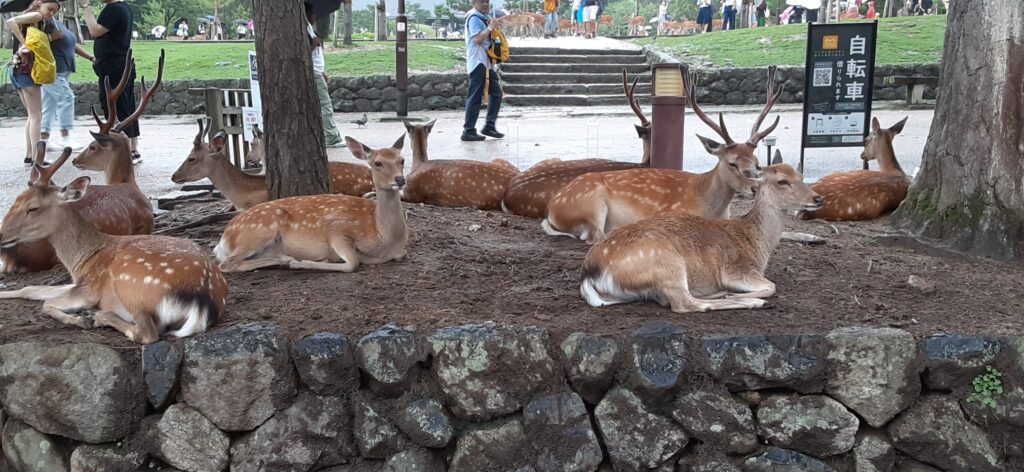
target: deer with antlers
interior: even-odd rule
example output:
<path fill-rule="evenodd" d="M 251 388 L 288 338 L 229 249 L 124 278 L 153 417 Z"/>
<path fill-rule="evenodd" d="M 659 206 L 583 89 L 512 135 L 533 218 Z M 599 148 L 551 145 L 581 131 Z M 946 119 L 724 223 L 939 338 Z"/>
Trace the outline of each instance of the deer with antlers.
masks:
<path fill-rule="evenodd" d="M 446 207 L 465 207 L 483 210 L 500 210 L 502 198 L 509 180 L 520 172 L 510 163 L 501 159 L 496 159 L 489 163 L 466 160 L 428 160 L 427 143 L 434 121 L 423 125 L 405 124 L 412 146 L 413 158 L 412 167 L 406 179 L 406 185 L 402 192 L 402 199 L 407 202 L 427 204 Z"/>
<path fill-rule="evenodd" d="M 644 220 L 621 228 L 591 248 L 584 260 L 581 276 L 581 294 L 588 304 L 595 307 L 641 300 L 654 300 L 678 313 L 701 311 L 756 308 L 765 305 L 765 298 L 775 295 L 776 285 L 764 276 L 770 256 L 782 236 L 786 212 L 819 209 L 824 199 L 802 182 L 802 175 L 782 162 L 777 150 L 773 165 L 764 168 L 753 207 L 748 214 L 738 219 L 719 219 L 680 214 Z"/>
<path fill-rule="evenodd" d="M 817 211 L 801 213 L 802 219 L 821 219 L 837 221 L 860 221 L 878 218 L 896 209 L 907 196 L 911 182 L 897 161 L 892 143 L 895 136 L 901 132 L 907 120 L 906 117 L 889 128 L 882 128 L 877 118 L 872 118 L 872 131 L 865 139 L 865 147 L 861 157 L 863 161 L 877 160 L 879 164 L 879 171 L 861 170 L 833 173 L 812 184 L 811 188 L 826 198 L 826 205 Z"/>
<path fill-rule="evenodd" d="M 93 109 L 93 115 L 100 131 L 91 133 L 95 140 L 73 160 L 75 167 L 85 170 L 105 171 L 106 185 L 93 185 L 88 195 L 73 204 L 85 220 L 104 233 L 119 235 L 150 234 L 154 227 L 154 217 L 151 203 L 136 184 L 129 139 L 122 131 L 140 118 L 162 83 L 165 59 L 165 51 L 161 51 L 159 62 L 157 80 L 151 88 L 147 88 L 144 76 L 142 80 L 143 93 L 142 99 L 134 113 L 123 121 L 117 121 L 115 103 L 125 88 L 135 64 L 129 49 L 123 74 L 116 88 L 111 88 L 109 80 L 105 81 L 105 96 L 109 111 L 105 121 L 100 119 Z M 57 265 L 59 261 L 53 247 L 44 239 L 0 249 L 0 272 L 7 273 L 33 272 L 47 270 Z M 36 164 L 44 163 L 45 148 L 37 148 Z"/>
<path fill-rule="evenodd" d="M 404 257 L 408 240 L 408 231 L 399 191 L 405 186 L 404 161 L 401 151 L 404 141 L 404 134 L 392 147 L 374 150 L 349 137 L 345 139 L 354 156 L 368 163 L 376 193 L 376 201 L 344 195 L 319 195 L 284 198 L 257 205 L 242 212 L 229 223 L 214 251 L 224 272 L 249 271 L 265 267 L 282 266 L 292 269 L 309 269 L 352 272 L 361 264 L 379 264 Z"/>
<path fill-rule="evenodd" d="M 518 215 L 542 219 L 546 214 L 548 203 L 559 190 L 578 176 L 592 172 L 599 172 L 628 169 L 649 166 L 650 154 L 650 122 L 644 114 L 634 94 L 639 79 L 634 79 L 632 86 L 628 84 L 626 71 L 623 70 L 623 88 L 631 108 L 641 123 L 635 126 L 638 134 L 643 143 L 643 155 L 640 163 L 631 163 L 601 159 L 588 159 L 565 161 L 556 158 L 544 160 L 512 178 L 509 182 L 503 198 L 502 207 L 504 211 Z"/>
<path fill-rule="evenodd" d="M 116 236 L 100 232 L 84 217 L 77 204 L 91 192 L 89 177 L 79 177 L 63 188 L 51 184 L 52 175 L 70 158 L 71 149 L 67 148 L 53 165 L 45 167 L 37 162 L 33 169 L 31 186 L 19 195 L 3 220 L 0 248 L 44 239 L 52 244 L 61 262 L 71 273 L 73 284 L 59 286 L 29 286 L 17 290 L 0 292 L 0 299 L 18 298 L 44 301 L 43 312 L 61 323 L 80 327 L 109 326 L 125 334 L 129 340 L 144 344 L 155 343 L 164 332 L 180 338 L 203 332 L 224 314 L 228 287 L 221 273 L 198 246 L 188 240 L 158 236 Z M 83 310 L 95 310 L 94 319 L 78 313 Z"/>
<path fill-rule="evenodd" d="M 570 236 L 586 240 L 590 244 L 603 240 L 608 233 L 621 226 L 645 219 L 676 213 L 683 213 L 710 218 L 728 218 L 731 201 L 736 194 L 753 197 L 761 175 L 755 152 L 758 143 L 775 129 L 780 121 L 778 116 L 770 126 L 762 130 L 761 126 L 783 90 L 776 90 L 774 82 L 776 69 L 773 65 L 768 69 L 766 102 L 745 143 L 737 143 L 731 138 L 721 113 L 718 124 L 706 116 L 697 102 L 695 80 L 690 75 L 687 86 L 691 106 L 695 114 L 724 140 L 724 144 L 698 135 L 707 152 L 717 157 L 719 161 L 715 168 L 701 175 L 679 170 L 642 168 L 581 175 L 561 189 L 551 201 L 542 227 L 547 234 L 555 236 Z"/>
<path fill-rule="evenodd" d="M 197 181 L 206 178 L 239 210 L 245 210 L 268 200 L 266 176 L 246 173 L 232 164 L 225 154 L 225 148 L 227 141 L 227 133 L 222 129 L 207 140 L 203 139 L 209 133 L 210 119 L 198 119 L 199 131 L 194 140 L 193 148 L 182 164 L 171 176 L 171 180 L 178 184 Z M 366 166 L 352 163 L 328 162 L 328 168 L 330 175 L 332 192 L 348 195 L 362 196 L 372 191 L 373 187 L 370 178 L 370 173 Z"/>

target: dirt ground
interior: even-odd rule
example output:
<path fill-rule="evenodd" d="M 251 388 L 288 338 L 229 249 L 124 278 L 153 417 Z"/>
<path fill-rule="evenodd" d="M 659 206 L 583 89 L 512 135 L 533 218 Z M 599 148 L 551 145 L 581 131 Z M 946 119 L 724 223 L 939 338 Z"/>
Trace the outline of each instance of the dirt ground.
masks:
<path fill-rule="evenodd" d="M 490 321 L 547 327 L 556 343 L 574 331 L 611 335 L 628 333 L 646 320 L 663 319 L 677 324 L 692 335 L 789 334 L 824 334 L 837 327 L 856 325 L 899 327 L 921 337 L 940 331 L 963 334 L 1024 335 L 1021 321 L 1024 265 L 935 257 L 921 251 L 883 244 L 887 220 L 856 224 L 789 221 L 787 230 L 808 232 L 829 238 L 821 247 L 781 243 L 774 253 L 766 276 L 777 284 L 779 293 L 766 309 L 677 315 L 653 303 L 637 303 L 596 309 L 589 307 L 579 295 L 579 270 L 588 246 L 576 240 L 545 236 L 538 221 L 500 213 L 407 205 L 411 236 L 408 258 L 401 262 L 361 267 L 353 275 L 307 271 L 268 270 L 228 276 L 231 292 L 225 325 L 249 321 L 274 321 L 290 334 L 301 335 L 320 331 L 341 332 L 356 339 L 388 322 L 423 334 L 440 327 Z M 97 342 L 127 348 L 133 345 L 110 328 L 87 331 L 62 326 L 39 312 L 40 302 L 5 300 L 0 304 L 0 343 L 29 340 L 69 342 Z M 184 205 L 158 217 L 158 230 L 170 228 L 225 208 L 221 201 Z M 34 284 L 66 283 L 68 279 L 62 268 L 46 273 L 0 277 L 8 289 Z M 175 232 L 210 248 L 217 242 L 225 222 Z M 933 293 L 926 293 L 907 284 L 912 274 L 934 284 Z M 750 203 L 737 202 L 732 213 L 743 214 Z"/>

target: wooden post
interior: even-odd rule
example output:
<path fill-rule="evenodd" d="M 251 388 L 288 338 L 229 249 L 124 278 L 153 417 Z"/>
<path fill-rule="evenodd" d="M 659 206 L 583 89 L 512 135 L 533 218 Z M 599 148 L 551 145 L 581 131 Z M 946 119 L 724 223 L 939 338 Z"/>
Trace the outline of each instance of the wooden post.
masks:
<path fill-rule="evenodd" d="M 335 11 L 333 15 L 334 27 L 333 26 L 332 41 L 333 47 L 338 48 L 338 43 L 339 19 L 339 15 L 340 11 Z"/>

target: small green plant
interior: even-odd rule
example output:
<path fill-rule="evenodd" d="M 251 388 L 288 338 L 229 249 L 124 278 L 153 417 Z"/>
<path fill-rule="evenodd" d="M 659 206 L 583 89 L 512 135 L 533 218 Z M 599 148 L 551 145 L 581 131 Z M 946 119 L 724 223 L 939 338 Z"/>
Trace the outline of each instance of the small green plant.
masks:
<path fill-rule="evenodd" d="M 989 365 L 986 369 L 986 373 L 980 374 L 973 380 L 974 393 L 970 394 L 966 400 L 970 403 L 979 403 L 994 409 L 998 405 L 995 396 L 1003 394 L 1003 385 L 1001 379 L 1002 373 Z"/>

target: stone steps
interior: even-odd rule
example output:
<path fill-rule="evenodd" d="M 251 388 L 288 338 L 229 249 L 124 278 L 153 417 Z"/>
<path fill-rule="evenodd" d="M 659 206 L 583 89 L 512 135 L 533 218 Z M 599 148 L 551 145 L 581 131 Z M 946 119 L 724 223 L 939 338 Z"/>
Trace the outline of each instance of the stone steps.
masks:
<path fill-rule="evenodd" d="M 616 95 L 508 95 L 503 99 L 505 104 L 512 106 L 529 107 L 598 106 L 620 105 L 627 107 L 626 99 L 622 93 Z M 648 103 L 649 99 L 648 95 L 637 93 L 636 97 L 642 105 Z"/>
<path fill-rule="evenodd" d="M 523 55 L 531 55 L 558 56 L 567 54 L 592 56 L 613 55 L 632 55 L 643 56 L 643 51 L 639 49 L 617 48 L 593 49 L 568 49 L 548 47 L 517 47 L 513 46 L 510 50 L 510 56 Z"/>
<path fill-rule="evenodd" d="M 511 55 L 508 64 L 645 64 L 647 59 L 642 55 L 596 55 L 596 56 L 572 54 L 564 54 L 562 55 Z"/>
<path fill-rule="evenodd" d="M 603 95 L 613 95 L 624 101 L 623 90 L 621 83 L 617 84 L 506 84 L 502 90 L 509 95 L 586 95 L 590 96 Z M 650 94 L 650 84 L 638 84 L 636 94 Z"/>
<path fill-rule="evenodd" d="M 621 73 L 623 69 L 632 74 L 638 74 L 650 71 L 650 67 L 646 64 L 544 64 L 546 63 L 535 64 L 507 63 L 502 65 L 502 70 L 515 73 L 522 72 L 544 73 L 555 74 L 553 73 L 574 74 L 607 73 Z"/>
<path fill-rule="evenodd" d="M 522 73 L 504 72 L 503 69 L 502 78 L 506 83 L 513 84 L 533 85 L 538 84 L 618 84 L 621 86 L 622 77 L 621 72 L 617 73 L 604 73 L 583 75 L 579 74 Z M 644 74 L 629 74 L 628 79 L 631 83 L 635 78 L 639 78 L 639 84 L 649 84 L 651 80 L 650 73 Z"/>

